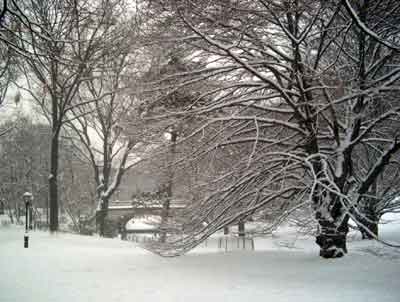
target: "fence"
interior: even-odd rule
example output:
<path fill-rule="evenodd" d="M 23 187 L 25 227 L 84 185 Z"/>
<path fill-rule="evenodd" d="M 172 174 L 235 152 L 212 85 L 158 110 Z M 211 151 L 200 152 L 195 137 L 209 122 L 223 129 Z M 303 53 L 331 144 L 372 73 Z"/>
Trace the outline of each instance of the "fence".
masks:
<path fill-rule="evenodd" d="M 157 234 L 145 234 L 141 233 L 137 234 L 133 233 L 127 233 L 123 239 L 125 240 L 134 242 L 139 243 L 151 242 L 152 241 L 158 240 L 158 238 Z"/>
<path fill-rule="evenodd" d="M 230 251 L 249 250 L 254 251 L 255 249 L 254 239 L 252 237 L 238 236 L 228 236 L 224 236 L 216 237 L 211 237 L 206 240 L 200 245 L 198 247 L 200 248 L 215 249 L 227 252 Z M 143 243 L 155 241 L 159 240 L 159 237 L 157 233 L 153 234 L 135 233 L 127 233 L 123 239 L 137 243 Z"/>
<path fill-rule="evenodd" d="M 219 238 L 218 239 L 218 249 L 222 249 L 227 252 L 227 251 L 240 250 L 250 250 L 254 251 L 255 249 L 254 240 L 252 237 L 240 236 L 224 236 Z"/>

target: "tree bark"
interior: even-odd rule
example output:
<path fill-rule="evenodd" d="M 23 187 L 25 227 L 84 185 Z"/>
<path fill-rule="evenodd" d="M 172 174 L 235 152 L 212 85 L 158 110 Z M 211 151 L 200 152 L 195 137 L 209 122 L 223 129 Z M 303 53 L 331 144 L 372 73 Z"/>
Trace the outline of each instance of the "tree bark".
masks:
<path fill-rule="evenodd" d="M 358 228 L 361 233 L 362 237 L 362 239 L 367 239 L 369 240 L 374 239 L 378 237 L 378 226 L 379 218 L 377 214 L 371 206 L 367 204 L 362 210 L 361 208 L 361 213 L 358 213 L 357 222 L 359 222 Z"/>
<path fill-rule="evenodd" d="M 14 225 L 14 216 L 12 210 L 7 202 L 7 206 L 6 206 L 8 211 L 8 215 L 10 219 L 12 225 L 13 223 Z"/>
<path fill-rule="evenodd" d="M 162 218 L 161 224 L 161 228 L 165 228 L 163 229 L 161 231 L 160 242 L 164 243 L 166 242 L 167 230 L 166 231 L 165 226 L 168 221 L 168 217 L 170 210 L 170 197 L 167 197 L 163 204 L 162 215 L 161 220 Z"/>
<path fill-rule="evenodd" d="M 230 227 L 226 226 L 223 228 L 224 235 L 228 235 L 229 233 L 229 228 Z"/>
<path fill-rule="evenodd" d="M 245 235 L 245 223 L 242 221 L 241 220 L 238 224 L 238 233 L 239 237 L 244 237 Z"/>
<path fill-rule="evenodd" d="M 118 169 L 111 184 L 110 185 L 111 172 L 111 155 L 110 157 L 111 152 L 107 152 L 107 157 L 104 157 L 104 165 L 108 167 L 103 170 L 103 180 L 100 180 L 99 175 L 97 174 L 96 182 L 98 186 L 98 200 L 100 200 L 100 209 L 96 217 L 96 222 L 99 228 L 99 236 L 106 237 L 113 236 L 113 232 L 108 227 L 107 215 L 108 213 L 109 202 L 114 193 L 119 186 L 121 182 L 122 178 L 124 174 L 127 170 L 125 167 L 128 156 L 130 151 L 134 145 L 133 141 L 129 141 L 121 161 Z M 95 173 L 99 173 L 97 169 L 95 169 Z"/>
<path fill-rule="evenodd" d="M 106 221 L 108 209 L 109 201 L 109 199 L 105 197 L 102 197 L 101 200 L 101 206 L 99 215 L 98 219 L 99 231 L 99 235 L 102 237 L 108 237 L 106 236 L 110 234 L 107 233 L 107 228 Z"/>
<path fill-rule="evenodd" d="M 326 221 L 325 222 L 322 227 L 320 223 L 321 230 L 320 233 L 316 238 L 316 242 L 320 247 L 320 256 L 324 258 L 338 258 L 342 257 L 347 253 L 346 238 L 348 230 L 348 226 L 340 228 L 341 230 L 337 229 L 335 225 L 330 222 Z"/>
<path fill-rule="evenodd" d="M 52 136 L 51 140 L 50 161 L 49 189 L 49 191 L 50 221 L 49 226 L 50 232 L 57 232 L 59 227 L 58 214 L 58 184 L 57 180 L 58 170 L 59 146 L 59 129 L 58 125 L 53 123 Z"/>
<path fill-rule="evenodd" d="M 337 200 L 336 203 L 333 207 L 334 209 L 328 214 L 330 219 L 326 218 L 327 213 L 322 214 L 322 211 L 317 211 L 316 216 L 319 226 L 319 231 L 316 237 L 316 242 L 320 247 L 320 256 L 324 258 L 339 258 L 344 256 L 347 252 L 346 239 L 348 231 L 348 221 L 349 217 L 347 214 L 344 218 L 341 214 L 342 210 L 341 205 Z"/>
<path fill-rule="evenodd" d="M 340 221 L 343 217 L 342 212 L 342 206 L 338 198 L 327 193 L 323 193 L 323 187 L 320 192 L 317 189 L 312 197 L 315 215 L 319 225 L 319 232 L 316 238 L 316 242 L 320 247 L 320 256 L 324 258 L 336 258 L 344 256 L 347 251 L 346 242 L 346 238 L 348 231 L 348 217 Z M 318 155 L 320 152 L 317 129 L 317 121 L 315 113 L 316 109 L 313 104 L 314 97 L 307 77 L 300 49 L 299 43 L 292 38 L 292 45 L 294 61 L 292 62 L 293 70 L 301 75 L 297 80 L 299 86 L 305 87 L 300 98 L 301 102 L 305 104 L 303 114 L 305 116 L 300 118 L 299 123 L 308 133 L 307 141 L 304 147 L 305 151 L 310 155 Z M 299 22 L 297 16 L 288 11 L 286 15 L 289 30 L 294 37 L 298 36 L 299 30 Z M 319 175 L 324 174 L 321 159 L 317 157 L 312 161 L 312 165 L 315 175 Z M 337 181 L 338 188 L 343 189 L 345 177 L 349 173 L 345 170 L 343 178 Z M 346 161 L 345 157 L 345 162 L 350 164 L 344 168 L 351 169 L 351 161 Z M 297 1 L 294 6 L 298 6 Z M 351 149 L 348 154 L 351 155 Z"/>
<path fill-rule="evenodd" d="M 364 227 L 360 227 L 359 229 L 361 233 L 362 237 L 362 239 L 370 240 L 374 239 L 378 237 L 378 223 L 374 221 L 372 217 L 367 218 L 371 220 L 372 221 L 364 221 L 363 224 L 369 231 L 369 233 Z"/>

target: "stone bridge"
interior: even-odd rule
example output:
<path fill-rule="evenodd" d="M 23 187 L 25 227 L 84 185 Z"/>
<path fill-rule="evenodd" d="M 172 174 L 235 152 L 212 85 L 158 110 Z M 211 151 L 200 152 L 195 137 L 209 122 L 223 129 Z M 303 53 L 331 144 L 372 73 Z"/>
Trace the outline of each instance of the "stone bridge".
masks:
<path fill-rule="evenodd" d="M 126 227 L 125 227 L 128 221 L 134 218 L 142 218 L 148 216 L 162 216 L 162 204 L 141 205 L 133 204 L 132 201 L 114 201 L 110 202 L 107 213 L 106 219 L 108 223 L 113 225 L 113 233 L 127 233 Z M 170 207 L 169 216 L 174 216 L 176 215 L 185 208 L 185 205 L 176 203 L 171 203 Z M 140 230 L 141 229 L 136 229 L 135 232 L 139 233 L 143 233 L 150 232 L 146 229 Z M 97 211 L 96 216 L 101 212 Z"/>

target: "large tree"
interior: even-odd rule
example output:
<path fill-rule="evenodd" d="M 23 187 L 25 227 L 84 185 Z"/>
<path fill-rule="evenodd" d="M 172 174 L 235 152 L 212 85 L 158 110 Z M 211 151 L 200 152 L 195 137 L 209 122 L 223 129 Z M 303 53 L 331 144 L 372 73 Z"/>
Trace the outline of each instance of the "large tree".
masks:
<path fill-rule="evenodd" d="M 399 6 L 395 1 L 365 1 L 359 4 L 351 6 L 349 2 L 344 3 L 345 10 L 356 25 L 349 28 L 348 41 L 342 44 L 345 50 L 348 74 L 341 76 L 348 82 L 352 82 L 352 88 L 362 91 L 378 79 L 389 76 L 395 70 L 399 63 L 399 49 L 396 45 L 397 41 L 391 39 L 398 34 L 398 28 L 393 25 L 399 22 L 398 14 Z M 372 239 L 378 237 L 378 225 L 381 215 L 399 208 L 399 204 L 395 197 L 399 194 L 398 155 L 392 154 L 385 164 L 381 165 L 376 172 L 377 176 L 372 178 L 362 194 L 357 201 L 357 210 L 352 212 L 357 217 L 356 221 L 364 238 Z M 382 145 L 366 140 L 354 146 L 354 153 L 357 163 L 354 167 L 354 176 L 358 179 L 366 179 L 376 164 L 380 162 L 387 150 L 387 144 Z M 398 100 L 394 89 L 382 90 L 372 98 L 359 97 L 358 102 L 363 108 L 364 119 L 373 119 L 398 106 Z M 396 119 L 385 118 L 373 132 L 372 139 L 374 135 L 387 140 L 396 139 L 398 134 L 398 124 Z"/>
<path fill-rule="evenodd" d="M 58 164 L 59 150 L 59 140 L 62 127 L 69 119 L 69 112 L 74 108 L 81 106 L 77 101 L 76 96 L 80 86 L 86 81 L 92 77 L 95 70 L 104 63 L 105 58 L 118 49 L 119 41 L 125 38 L 120 28 L 115 26 L 115 19 L 120 14 L 124 13 L 124 0 L 92 1 L 84 0 L 64 1 L 45 0 L 47 1 L 28 1 L 20 4 L 19 10 L 30 20 L 30 24 L 20 23 L 15 29 L 15 35 L 19 37 L 17 41 L 18 48 L 23 50 L 20 59 L 20 68 L 25 76 L 26 85 L 22 85 L 21 89 L 28 87 L 27 90 L 40 105 L 51 123 L 50 164 L 48 181 L 49 185 L 50 215 L 50 232 L 58 231 L 58 187 L 57 182 L 59 170 Z M 31 55 L 23 55 L 27 53 Z"/>
<path fill-rule="evenodd" d="M 400 108 L 397 98 L 387 97 L 399 87 L 400 68 L 386 59 L 399 54 L 398 31 L 392 19 L 399 15 L 398 1 L 364 1 L 358 5 L 345 1 L 306 1 L 298 0 L 266 1 L 229 1 L 197 2 L 183 1 L 152 1 L 151 9 L 169 11 L 165 15 L 182 29 L 176 40 L 190 44 L 196 57 L 208 63 L 206 68 L 183 71 L 175 74 L 179 79 L 178 88 L 202 81 L 212 79 L 217 83 L 176 114 L 185 115 L 201 114 L 209 118 L 207 122 L 183 141 L 201 142 L 191 154 L 193 158 L 204 159 L 223 150 L 232 163 L 229 169 L 221 169 L 212 182 L 214 191 L 201 201 L 193 204 L 185 225 L 190 225 L 184 238 L 167 245 L 152 246 L 161 253 L 180 253 L 189 249 L 223 227 L 250 217 L 257 217 L 269 208 L 280 205 L 282 218 L 295 209 L 308 205 L 312 208 L 318 228 L 316 239 L 322 257 L 329 258 L 341 257 L 347 252 L 346 237 L 350 217 L 362 225 L 357 214 L 362 200 L 374 194 L 372 187 L 380 175 L 395 163 L 395 156 L 400 148 L 399 135 L 399 116 Z M 361 167 L 364 162 L 360 161 L 361 148 L 375 150 L 376 162 Z M 369 109 L 378 101 L 385 104 L 378 113 Z M 192 105 L 206 97 L 208 101 L 194 110 Z M 378 198 L 388 198 L 382 190 Z M 383 131 L 389 123 L 392 131 Z M 189 55 L 186 60 L 194 60 Z"/>

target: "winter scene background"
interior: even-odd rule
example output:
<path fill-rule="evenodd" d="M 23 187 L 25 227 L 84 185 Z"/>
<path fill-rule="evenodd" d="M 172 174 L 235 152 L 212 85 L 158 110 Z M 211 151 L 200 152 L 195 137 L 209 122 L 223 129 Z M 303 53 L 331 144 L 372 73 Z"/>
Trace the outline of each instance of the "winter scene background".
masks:
<path fill-rule="evenodd" d="M 341 0 L 226 0 L 204 1 L 176 0 L 0 0 L 0 302 L 45 301 L 206 301 L 400 301 L 400 149 L 400 3 L 396 0 L 357 1 Z"/>

